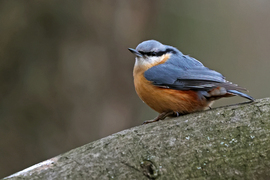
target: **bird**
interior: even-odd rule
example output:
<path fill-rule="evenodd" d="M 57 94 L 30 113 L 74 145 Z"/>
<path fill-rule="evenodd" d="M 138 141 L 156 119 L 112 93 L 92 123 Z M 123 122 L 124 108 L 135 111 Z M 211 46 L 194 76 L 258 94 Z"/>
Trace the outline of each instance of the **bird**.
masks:
<path fill-rule="evenodd" d="M 185 55 L 175 47 L 169 45 L 165 45 L 155 40 L 147 40 L 140 43 L 135 49 L 129 48 L 129 51 L 135 55 L 135 63 L 133 71 L 134 83 L 136 92 L 142 101 L 159 114 L 156 118 L 143 122 L 146 124 L 162 120 L 169 116 L 178 116 L 205 110 L 211 107 L 214 101 L 224 97 L 239 96 L 247 99 L 251 102 L 253 102 L 254 98 L 242 92 L 248 90 L 226 80 L 224 76 L 218 72 L 205 67 L 200 61 L 188 55 Z"/>

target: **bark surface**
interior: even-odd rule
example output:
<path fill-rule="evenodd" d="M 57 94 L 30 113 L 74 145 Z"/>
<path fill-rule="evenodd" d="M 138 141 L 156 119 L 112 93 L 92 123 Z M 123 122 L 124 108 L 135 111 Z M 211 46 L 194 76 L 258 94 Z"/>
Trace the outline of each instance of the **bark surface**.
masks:
<path fill-rule="evenodd" d="M 218 108 L 206 111 L 183 116 L 145 125 L 141 125 L 109 136 L 85 145 L 26 169 L 8 177 L 5 179 L 120 179 L 189 179 L 270 179 L 270 98 L 267 98 L 258 100 L 254 103 Z"/>

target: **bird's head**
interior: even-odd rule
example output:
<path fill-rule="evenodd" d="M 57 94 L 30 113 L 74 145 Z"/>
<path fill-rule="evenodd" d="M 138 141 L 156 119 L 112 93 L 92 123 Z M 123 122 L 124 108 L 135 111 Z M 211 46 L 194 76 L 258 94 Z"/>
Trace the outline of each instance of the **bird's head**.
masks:
<path fill-rule="evenodd" d="M 177 49 L 171 46 L 165 45 L 155 40 L 146 40 L 148 41 L 144 41 L 137 46 L 136 49 L 129 48 L 129 51 L 136 55 L 136 59 L 135 66 L 142 66 L 140 65 L 147 66 L 153 66 L 160 63 L 160 62 L 164 60 L 164 56 L 168 56 L 167 59 L 169 58 L 171 54 L 175 54 L 179 52 Z"/>

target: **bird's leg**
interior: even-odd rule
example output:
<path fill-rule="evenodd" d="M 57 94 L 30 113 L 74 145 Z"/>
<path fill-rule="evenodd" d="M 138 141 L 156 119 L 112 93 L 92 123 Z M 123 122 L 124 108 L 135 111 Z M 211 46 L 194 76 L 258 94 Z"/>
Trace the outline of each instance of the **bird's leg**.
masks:
<path fill-rule="evenodd" d="M 146 124 L 155 122 L 160 120 L 164 120 L 166 117 L 171 116 L 179 116 L 179 114 L 177 111 L 176 113 L 172 111 L 170 112 L 164 112 L 158 115 L 155 119 L 151 120 L 143 121 L 145 122 L 142 124 Z"/>

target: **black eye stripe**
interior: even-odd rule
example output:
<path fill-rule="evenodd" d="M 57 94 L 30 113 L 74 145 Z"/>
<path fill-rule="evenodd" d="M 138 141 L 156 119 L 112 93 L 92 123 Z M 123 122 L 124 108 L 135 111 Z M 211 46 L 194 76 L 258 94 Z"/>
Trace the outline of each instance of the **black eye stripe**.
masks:
<path fill-rule="evenodd" d="M 149 52 L 139 51 L 142 55 L 151 56 L 161 56 L 169 52 L 174 53 L 175 55 L 176 51 L 173 49 L 169 48 L 164 51 L 161 51 L 157 52 L 153 51 Z"/>

